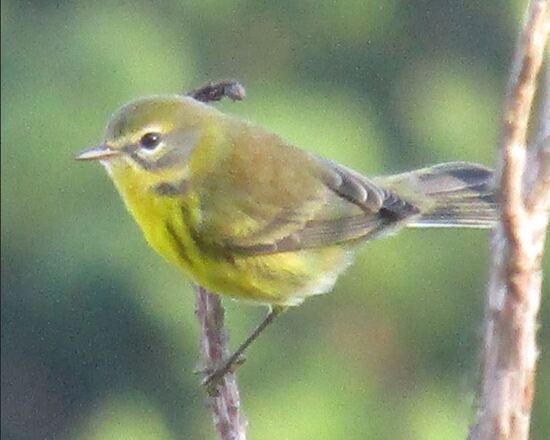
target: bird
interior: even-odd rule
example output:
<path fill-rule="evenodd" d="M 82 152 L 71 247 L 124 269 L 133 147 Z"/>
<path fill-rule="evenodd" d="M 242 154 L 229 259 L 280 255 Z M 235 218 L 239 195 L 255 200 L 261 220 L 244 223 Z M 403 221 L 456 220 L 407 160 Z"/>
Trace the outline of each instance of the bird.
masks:
<path fill-rule="evenodd" d="M 496 223 L 497 209 L 492 169 L 482 165 L 466 162 L 448 162 L 397 174 L 368 177 L 350 168 L 300 148 L 269 130 L 221 111 L 209 103 L 216 94 L 201 93 L 156 95 L 137 99 L 124 106 L 110 118 L 102 143 L 78 153 L 77 160 L 100 161 L 114 183 L 128 210 L 140 227 L 149 245 L 165 259 L 181 268 L 195 282 L 210 291 L 270 307 L 266 317 L 254 332 L 206 382 L 211 382 L 227 372 L 261 331 L 283 310 L 300 304 L 310 296 L 330 292 L 338 278 L 352 262 L 354 252 L 361 243 L 396 232 L 403 227 L 461 227 L 490 228 Z"/>

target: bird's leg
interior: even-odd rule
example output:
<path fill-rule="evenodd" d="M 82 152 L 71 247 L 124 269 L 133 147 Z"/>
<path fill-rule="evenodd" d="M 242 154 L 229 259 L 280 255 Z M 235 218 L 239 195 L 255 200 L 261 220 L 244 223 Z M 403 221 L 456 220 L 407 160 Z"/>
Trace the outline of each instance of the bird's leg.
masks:
<path fill-rule="evenodd" d="M 188 92 L 185 94 L 199 101 L 206 103 L 214 101 L 218 101 L 225 97 L 226 97 L 234 101 L 238 100 L 239 101 L 244 99 L 246 94 L 245 89 L 241 83 L 235 80 L 226 80 L 213 83 L 209 83 L 197 89 Z"/>
<path fill-rule="evenodd" d="M 278 315 L 286 309 L 286 307 L 280 306 L 273 306 L 265 317 L 254 330 L 223 363 L 223 364 L 211 372 L 210 371 L 201 383 L 208 388 L 214 387 L 224 375 L 231 371 L 233 371 L 235 367 L 243 363 L 244 359 L 241 357 L 245 351 L 257 338 L 274 320 Z"/>

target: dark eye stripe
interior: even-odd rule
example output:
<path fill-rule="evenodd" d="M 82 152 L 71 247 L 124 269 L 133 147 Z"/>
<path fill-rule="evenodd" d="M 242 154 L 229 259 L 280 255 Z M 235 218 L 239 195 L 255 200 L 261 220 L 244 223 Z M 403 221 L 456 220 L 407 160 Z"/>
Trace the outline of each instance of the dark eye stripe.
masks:
<path fill-rule="evenodd" d="M 169 197 L 180 196 L 185 193 L 186 193 L 189 188 L 189 184 L 187 180 L 181 179 L 182 180 L 171 182 L 162 182 L 153 186 L 152 191 L 158 195 Z"/>
<path fill-rule="evenodd" d="M 151 170 L 157 168 L 155 162 L 156 161 L 150 161 L 143 158 L 137 154 L 138 153 L 134 151 L 129 153 L 129 155 L 142 169 L 147 170 Z"/>
<path fill-rule="evenodd" d="M 174 149 L 166 152 L 161 156 L 157 158 L 141 157 L 137 151 L 130 152 L 129 155 L 142 169 L 149 170 L 156 170 L 171 167 L 183 163 L 187 160 L 189 153 L 183 150 L 178 149 Z"/>

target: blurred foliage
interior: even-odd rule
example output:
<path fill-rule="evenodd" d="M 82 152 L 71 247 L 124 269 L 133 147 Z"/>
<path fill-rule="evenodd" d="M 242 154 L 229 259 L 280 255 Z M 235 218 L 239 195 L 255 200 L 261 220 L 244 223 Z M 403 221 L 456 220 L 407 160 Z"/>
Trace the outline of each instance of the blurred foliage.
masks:
<path fill-rule="evenodd" d="M 35 439 L 206 439 L 214 436 L 197 377 L 191 374 L 197 360 L 197 327 L 193 314 L 194 299 L 187 280 L 174 268 L 165 264 L 147 247 L 101 168 L 72 161 L 73 153 L 98 141 L 110 113 L 132 98 L 153 93 L 176 92 L 198 86 L 207 80 L 234 77 L 246 84 L 249 98 L 243 103 L 221 103 L 221 107 L 272 129 L 299 145 L 371 174 L 400 171 L 429 163 L 460 159 L 492 164 L 509 59 L 525 2 L 477 1 L 255 1 L 237 0 L 101 2 L 24 1 L 4 0 L 1 13 L 2 35 L 2 304 L 2 439 Z M 361 248 L 355 265 L 340 280 L 332 294 L 312 299 L 299 309 L 289 312 L 250 350 L 248 362 L 240 372 L 244 410 L 250 423 L 250 439 L 464 439 L 474 414 L 489 237 L 487 231 L 407 231 Z M 547 321 L 540 335 L 541 354 L 532 438 L 550 438 L 550 334 Z M 264 310 L 226 300 L 233 344 L 245 336 Z M 548 291 L 545 286 L 542 316 L 548 321 Z"/>

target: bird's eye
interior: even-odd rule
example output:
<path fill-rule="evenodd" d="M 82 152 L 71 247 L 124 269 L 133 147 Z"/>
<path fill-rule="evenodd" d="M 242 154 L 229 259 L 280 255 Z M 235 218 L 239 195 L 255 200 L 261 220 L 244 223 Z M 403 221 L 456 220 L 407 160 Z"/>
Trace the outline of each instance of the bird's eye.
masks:
<path fill-rule="evenodd" d="M 149 132 L 142 136 L 140 140 L 140 145 L 144 148 L 150 150 L 154 149 L 155 148 L 159 145 L 161 138 L 160 133 L 154 132 Z"/>

